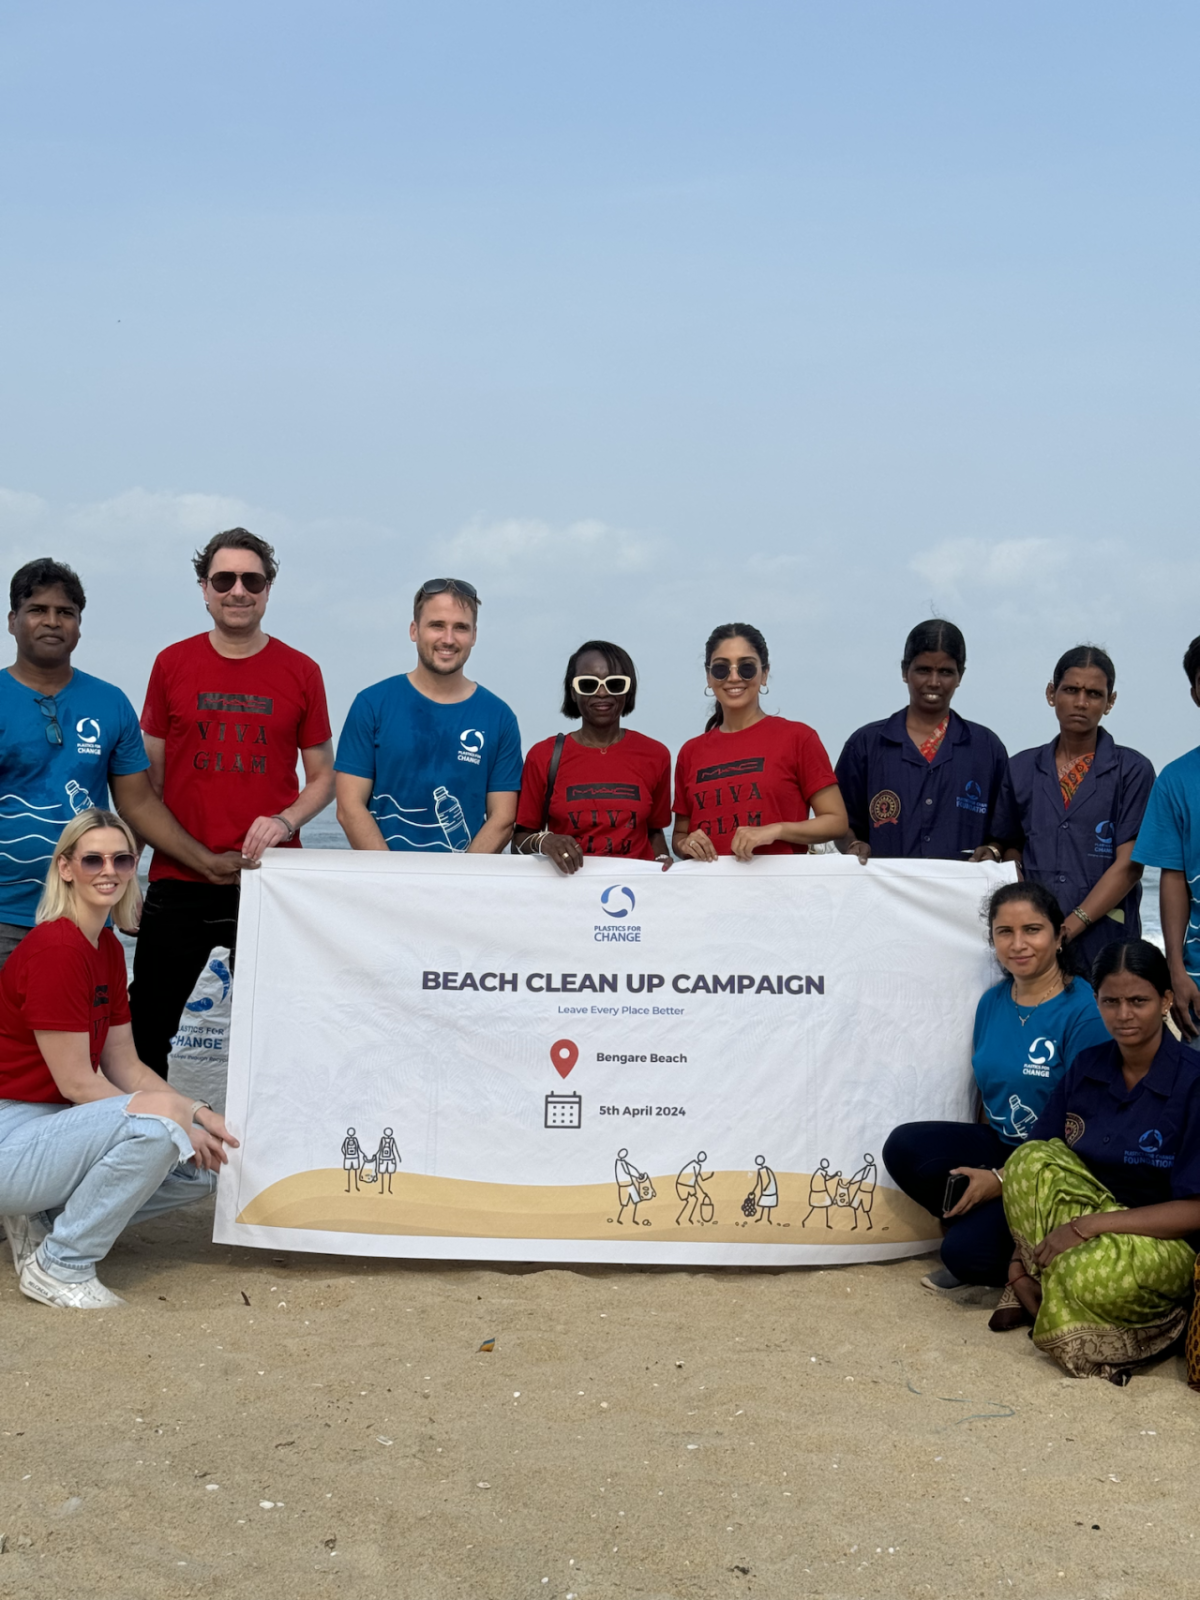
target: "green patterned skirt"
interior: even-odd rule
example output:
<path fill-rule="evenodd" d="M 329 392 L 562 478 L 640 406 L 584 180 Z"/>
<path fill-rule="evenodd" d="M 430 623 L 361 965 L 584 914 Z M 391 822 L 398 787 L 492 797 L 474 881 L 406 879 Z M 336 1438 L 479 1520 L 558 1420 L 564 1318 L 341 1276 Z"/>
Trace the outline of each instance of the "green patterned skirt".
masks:
<path fill-rule="evenodd" d="M 1003 1192 L 1005 1212 L 1024 1269 L 1041 1283 L 1043 1297 L 1032 1335 L 1035 1344 L 1071 1375 L 1111 1377 L 1167 1348 L 1187 1324 L 1196 1256 L 1186 1242 L 1160 1240 L 1138 1235 L 1106 1233 L 1062 1253 L 1044 1271 L 1034 1263 L 1033 1251 L 1048 1233 L 1084 1214 L 1125 1210 L 1062 1140 L 1032 1141 L 1018 1148 L 1005 1164 Z"/>

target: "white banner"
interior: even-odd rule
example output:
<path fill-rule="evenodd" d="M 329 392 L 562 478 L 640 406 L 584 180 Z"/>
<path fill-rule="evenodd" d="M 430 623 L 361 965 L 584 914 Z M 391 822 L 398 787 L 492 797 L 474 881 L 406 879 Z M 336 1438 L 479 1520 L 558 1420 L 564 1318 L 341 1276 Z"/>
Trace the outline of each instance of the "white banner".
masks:
<path fill-rule="evenodd" d="M 900 1121 L 974 1118 L 970 1033 L 977 998 L 994 973 L 981 910 L 987 894 L 1013 869 L 946 862 L 859 862 L 836 855 L 676 865 L 588 863 L 570 879 L 539 859 L 310 851 L 267 851 L 261 871 L 243 876 L 227 1117 L 243 1142 L 219 1184 L 217 1241 L 338 1253 L 482 1259 L 682 1263 L 824 1264 L 916 1254 L 937 1246 L 937 1223 L 894 1188 L 879 1158 L 884 1137 Z"/>

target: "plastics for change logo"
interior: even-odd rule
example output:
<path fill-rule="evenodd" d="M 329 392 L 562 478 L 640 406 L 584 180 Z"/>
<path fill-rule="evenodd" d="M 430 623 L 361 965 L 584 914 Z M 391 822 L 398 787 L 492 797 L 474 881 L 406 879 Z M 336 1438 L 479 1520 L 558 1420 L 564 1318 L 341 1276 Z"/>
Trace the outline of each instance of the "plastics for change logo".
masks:
<path fill-rule="evenodd" d="M 610 916 L 618 918 L 628 917 L 636 907 L 636 899 L 632 890 L 626 886 L 614 885 L 605 889 L 600 897 L 603 910 Z"/>
<path fill-rule="evenodd" d="M 609 921 L 594 925 L 594 942 L 615 943 L 641 942 L 641 924 L 633 924 L 629 920 L 636 907 L 636 897 L 632 889 L 625 885 L 615 884 L 606 888 L 600 895 L 600 906 Z"/>

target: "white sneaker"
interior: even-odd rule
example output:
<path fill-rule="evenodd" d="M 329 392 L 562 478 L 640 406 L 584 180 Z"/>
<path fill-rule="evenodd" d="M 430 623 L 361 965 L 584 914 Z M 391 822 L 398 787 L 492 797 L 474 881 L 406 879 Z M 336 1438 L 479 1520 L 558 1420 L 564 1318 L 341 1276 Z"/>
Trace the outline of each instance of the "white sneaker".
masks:
<path fill-rule="evenodd" d="M 47 1305 L 67 1309 L 105 1309 L 123 1306 L 126 1302 L 106 1288 L 95 1276 L 82 1282 L 68 1282 L 54 1278 L 39 1264 L 35 1254 L 27 1260 L 21 1271 L 19 1285 L 21 1292 L 31 1299 Z"/>
<path fill-rule="evenodd" d="M 8 1238 L 15 1269 L 19 1275 L 49 1231 L 41 1214 L 31 1215 L 7 1215 L 0 1218 Z"/>

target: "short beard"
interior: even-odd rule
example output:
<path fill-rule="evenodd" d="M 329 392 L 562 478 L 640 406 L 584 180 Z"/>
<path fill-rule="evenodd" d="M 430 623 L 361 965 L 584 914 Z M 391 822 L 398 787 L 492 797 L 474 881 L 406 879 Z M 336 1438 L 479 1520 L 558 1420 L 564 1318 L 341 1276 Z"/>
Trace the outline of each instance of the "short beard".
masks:
<path fill-rule="evenodd" d="M 418 650 L 418 658 L 422 666 L 428 671 L 436 675 L 449 676 L 461 670 L 465 664 L 465 653 L 460 655 L 454 665 L 446 666 L 438 662 L 433 656 Z"/>

